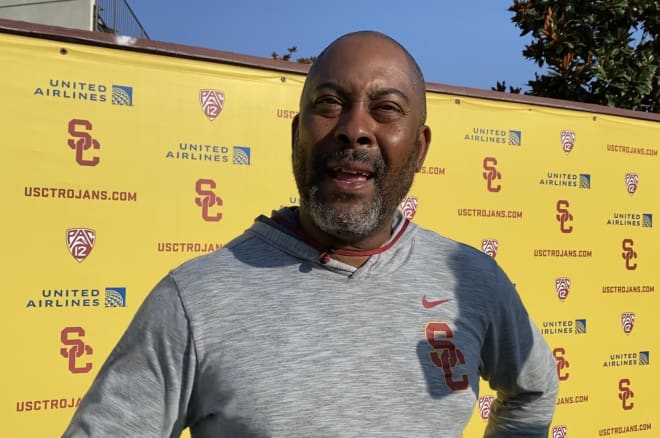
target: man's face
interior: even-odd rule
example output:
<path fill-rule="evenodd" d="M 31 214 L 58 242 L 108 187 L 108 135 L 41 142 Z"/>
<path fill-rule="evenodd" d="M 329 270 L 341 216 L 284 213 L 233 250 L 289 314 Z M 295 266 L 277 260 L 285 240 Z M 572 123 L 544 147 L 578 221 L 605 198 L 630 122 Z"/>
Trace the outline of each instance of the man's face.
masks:
<path fill-rule="evenodd" d="M 422 125 L 423 93 L 414 85 L 412 69 L 406 56 L 399 48 L 387 40 L 369 35 L 357 35 L 344 38 L 335 43 L 318 62 L 308 78 L 301 101 L 301 111 L 293 126 L 293 169 L 300 196 L 302 213 L 310 216 L 317 227 L 328 234 L 348 241 L 367 237 L 380 226 L 391 222 L 393 213 L 409 189 L 415 172 L 422 164 L 430 138 L 430 130 Z"/>

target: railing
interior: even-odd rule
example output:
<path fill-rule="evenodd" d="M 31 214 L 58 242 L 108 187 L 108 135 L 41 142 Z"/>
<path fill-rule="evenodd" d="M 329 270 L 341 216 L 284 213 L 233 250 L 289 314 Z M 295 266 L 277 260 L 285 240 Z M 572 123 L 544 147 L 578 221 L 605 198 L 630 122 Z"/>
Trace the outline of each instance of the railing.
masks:
<path fill-rule="evenodd" d="M 129 5 L 126 0 L 96 0 L 94 9 L 95 13 L 95 30 L 99 32 L 105 32 L 120 35 L 125 35 L 145 39 L 149 39 L 148 34 Z"/>

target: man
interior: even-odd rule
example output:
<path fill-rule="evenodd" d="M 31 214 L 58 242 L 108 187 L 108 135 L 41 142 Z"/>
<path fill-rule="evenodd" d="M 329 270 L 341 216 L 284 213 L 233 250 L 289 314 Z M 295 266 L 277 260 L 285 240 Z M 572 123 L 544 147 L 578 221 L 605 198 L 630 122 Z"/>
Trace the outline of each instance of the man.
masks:
<path fill-rule="evenodd" d="M 546 437 L 555 402 L 557 385 L 555 362 L 510 281 L 489 256 L 409 223 L 396 210 L 425 158 L 431 136 L 426 120 L 424 81 L 416 62 L 397 42 L 377 32 L 360 32 L 340 37 L 323 52 L 311 68 L 302 93 L 299 112 L 292 125 L 293 168 L 300 195 L 300 208 L 283 208 L 270 218 L 260 217 L 250 229 L 221 250 L 186 263 L 166 276 L 147 298 L 78 409 L 64 437 L 176 437 L 188 426 L 193 437 L 460 437 L 476 402 L 480 375 L 498 392 L 485 433 L 488 437 Z"/>

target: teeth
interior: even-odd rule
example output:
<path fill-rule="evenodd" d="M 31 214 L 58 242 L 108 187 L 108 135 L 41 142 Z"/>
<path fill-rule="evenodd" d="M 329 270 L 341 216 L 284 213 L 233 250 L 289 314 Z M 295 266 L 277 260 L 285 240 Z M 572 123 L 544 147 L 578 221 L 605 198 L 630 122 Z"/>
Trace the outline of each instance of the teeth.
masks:
<path fill-rule="evenodd" d="M 340 172 L 355 175 L 359 175 L 367 177 L 370 175 L 366 172 L 349 169 L 340 168 L 336 168 L 335 167 L 334 172 Z"/>

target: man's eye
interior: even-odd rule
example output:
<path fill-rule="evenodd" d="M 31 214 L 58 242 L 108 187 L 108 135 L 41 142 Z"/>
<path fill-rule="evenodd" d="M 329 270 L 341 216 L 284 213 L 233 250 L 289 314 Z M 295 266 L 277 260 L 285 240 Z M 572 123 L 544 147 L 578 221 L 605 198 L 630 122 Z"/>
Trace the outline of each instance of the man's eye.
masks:
<path fill-rule="evenodd" d="M 393 103 L 382 103 L 375 106 L 373 110 L 384 112 L 397 112 L 402 113 L 403 111 L 401 107 L 400 106 Z"/>
<path fill-rule="evenodd" d="M 325 96 L 317 99 L 315 103 L 318 105 L 330 106 L 335 105 L 341 105 L 341 101 L 337 98 L 332 96 Z"/>

